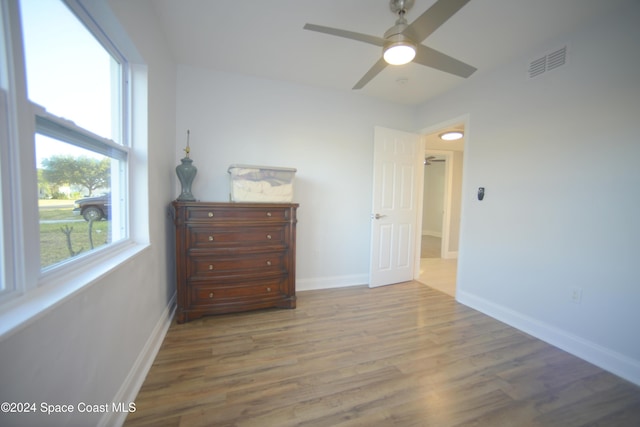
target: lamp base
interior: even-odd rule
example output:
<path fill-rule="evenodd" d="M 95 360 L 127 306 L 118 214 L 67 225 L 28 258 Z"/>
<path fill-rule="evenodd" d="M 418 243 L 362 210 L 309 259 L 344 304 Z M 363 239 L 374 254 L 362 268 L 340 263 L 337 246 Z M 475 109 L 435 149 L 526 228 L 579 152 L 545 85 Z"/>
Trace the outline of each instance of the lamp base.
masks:
<path fill-rule="evenodd" d="M 181 159 L 181 164 L 176 167 L 176 173 L 180 181 L 181 185 L 181 193 L 177 199 L 179 201 L 194 201 L 196 200 L 191 191 L 191 187 L 194 179 L 197 173 L 197 168 L 192 164 L 193 160 L 187 157 Z"/>

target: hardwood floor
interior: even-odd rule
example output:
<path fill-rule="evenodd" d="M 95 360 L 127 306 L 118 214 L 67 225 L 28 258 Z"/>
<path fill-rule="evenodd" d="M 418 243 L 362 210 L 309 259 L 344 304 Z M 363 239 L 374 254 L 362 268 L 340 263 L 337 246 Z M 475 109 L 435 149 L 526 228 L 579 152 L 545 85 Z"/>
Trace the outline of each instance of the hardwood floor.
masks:
<path fill-rule="evenodd" d="M 297 310 L 278 309 L 209 317 L 181 325 L 173 324 L 136 400 L 137 411 L 127 417 L 126 426 L 341 426 L 494 426 L 640 426 L 640 388 L 543 342 L 458 303 L 452 297 L 415 282 L 377 288 L 357 287 L 299 292 Z"/>

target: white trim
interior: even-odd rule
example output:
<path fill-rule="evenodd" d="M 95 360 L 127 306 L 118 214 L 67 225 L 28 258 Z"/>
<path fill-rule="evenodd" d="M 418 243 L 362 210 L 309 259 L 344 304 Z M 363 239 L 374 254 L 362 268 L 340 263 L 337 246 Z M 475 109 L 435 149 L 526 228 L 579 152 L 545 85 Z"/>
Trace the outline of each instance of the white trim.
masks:
<path fill-rule="evenodd" d="M 130 402 L 134 402 L 158 353 L 173 319 L 176 308 L 176 294 L 174 294 L 160 317 L 149 338 L 142 349 L 122 385 L 111 402 L 124 403 L 126 408 Z M 105 412 L 97 425 L 100 426 L 111 426 L 122 425 L 128 415 L 128 412 Z"/>
<path fill-rule="evenodd" d="M 448 251 L 444 253 L 442 257 L 444 259 L 457 259 L 458 257 L 458 251 Z"/>
<path fill-rule="evenodd" d="M 422 161 L 423 167 L 420 168 L 419 178 L 414 182 L 416 189 L 416 201 L 417 205 L 416 220 L 416 229 L 414 255 L 413 278 L 415 280 L 420 276 L 421 266 L 420 268 L 421 250 L 421 240 L 423 224 L 424 199 L 425 185 L 424 157 L 426 152 L 426 138 L 424 132 L 420 134 L 419 151 L 419 157 Z"/>
<path fill-rule="evenodd" d="M 468 139 L 467 140 L 468 135 L 467 128 L 469 124 L 469 114 L 463 114 L 463 115 L 447 120 L 440 122 L 436 124 L 425 127 L 418 132 L 423 135 L 426 135 L 438 132 L 447 127 L 454 126 L 460 124 L 464 124 L 465 132 L 465 146 L 467 145 Z"/>
<path fill-rule="evenodd" d="M 14 278 L 14 266 L 7 254 L 13 250 L 12 243 L 15 239 L 13 233 L 15 229 L 12 225 L 10 190 L 11 176 L 9 142 L 9 120 L 8 97 L 0 81 L 0 174 L 1 178 L 0 185 L 0 280 L 2 284 L 0 287 L 0 299 L 4 296 L 15 292 L 16 282 Z"/>
<path fill-rule="evenodd" d="M 308 279 L 296 279 L 296 291 L 316 290 L 321 289 L 327 289 L 345 287 L 364 285 L 369 284 L 369 278 L 367 274 L 361 274 L 357 275 L 334 276 Z"/>
<path fill-rule="evenodd" d="M 461 303 L 507 324 L 595 365 L 640 386 L 640 360 L 635 360 L 590 341 L 518 312 L 467 292 L 457 289 L 456 300 Z"/>
<path fill-rule="evenodd" d="M 49 113 L 42 107 L 33 103 L 33 107 L 36 123 L 36 132 L 46 136 L 77 147 L 119 160 L 126 161 L 129 154 L 129 147 L 124 145 L 119 144 L 110 139 L 105 138 L 77 125 L 72 121 Z"/>

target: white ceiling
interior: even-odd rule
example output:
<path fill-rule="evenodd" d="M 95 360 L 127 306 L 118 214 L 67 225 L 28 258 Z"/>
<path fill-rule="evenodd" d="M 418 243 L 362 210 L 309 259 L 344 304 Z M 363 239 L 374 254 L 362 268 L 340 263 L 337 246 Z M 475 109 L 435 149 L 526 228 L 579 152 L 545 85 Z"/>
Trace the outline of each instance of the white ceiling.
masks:
<path fill-rule="evenodd" d="M 251 0 L 237 1 L 223 0 L 153 0 L 174 58 L 180 64 L 291 82 L 347 92 L 381 56 L 381 49 L 372 45 L 302 29 L 306 22 L 382 37 L 384 32 L 395 23 L 395 17 L 389 9 L 387 0 Z M 422 43 L 478 68 L 470 80 L 524 54 L 534 53 L 547 41 L 560 37 L 579 26 L 596 20 L 626 0 L 472 0 Z M 394 67 L 389 66 L 358 92 L 364 95 L 406 105 L 416 105 L 464 83 L 465 79 L 415 64 Z M 410 24 L 436 0 L 415 0 L 415 5 L 406 16 Z M 406 79 L 406 84 L 399 84 L 398 79 Z M 522 71 L 526 74 L 526 62 Z"/>

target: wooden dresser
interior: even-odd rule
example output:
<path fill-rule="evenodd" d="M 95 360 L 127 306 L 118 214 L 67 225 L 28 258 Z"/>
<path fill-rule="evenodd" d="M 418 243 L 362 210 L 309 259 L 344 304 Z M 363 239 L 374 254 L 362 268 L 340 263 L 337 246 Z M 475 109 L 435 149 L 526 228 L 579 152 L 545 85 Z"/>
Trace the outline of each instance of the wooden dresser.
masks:
<path fill-rule="evenodd" d="M 177 303 L 177 323 L 184 323 L 204 315 L 244 311 L 269 307 L 296 308 L 295 284 L 296 216 L 298 204 L 276 203 L 237 203 L 182 202 L 174 201 L 173 205 L 176 235 Z"/>

